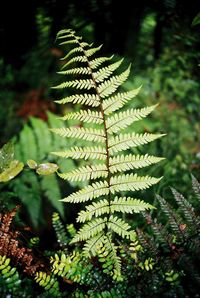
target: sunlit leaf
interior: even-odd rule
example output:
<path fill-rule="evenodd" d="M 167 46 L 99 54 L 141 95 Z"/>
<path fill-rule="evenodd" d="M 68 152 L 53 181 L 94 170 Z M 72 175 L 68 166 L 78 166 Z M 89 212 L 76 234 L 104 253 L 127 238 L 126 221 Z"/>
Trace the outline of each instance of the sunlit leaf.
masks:
<path fill-rule="evenodd" d="M 18 161 L 19 160 L 13 160 L 12 162 L 11 160 L 9 167 L 4 170 L 0 175 L 0 182 L 6 182 L 12 179 L 20 173 L 23 169 L 24 165 L 23 163 Z"/>
<path fill-rule="evenodd" d="M 58 165 L 53 163 L 42 163 L 44 164 L 40 164 L 36 170 L 37 174 L 42 175 L 49 175 L 57 171 L 58 169 Z"/>
<path fill-rule="evenodd" d="M 37 168 L 37 164 L 34 160 L 30 159 L 31 160 L 27 160 L 27 164 L 30 169 L 36 169 Z"/>
<path fill-rule="evenodd" d="M 14 147 L 12 143 L 10 142 L 6 144 L 0 149 L 0 172 L 1 172 L 11 164 L 9 163 L 13 160 L 14 156 Z"/>

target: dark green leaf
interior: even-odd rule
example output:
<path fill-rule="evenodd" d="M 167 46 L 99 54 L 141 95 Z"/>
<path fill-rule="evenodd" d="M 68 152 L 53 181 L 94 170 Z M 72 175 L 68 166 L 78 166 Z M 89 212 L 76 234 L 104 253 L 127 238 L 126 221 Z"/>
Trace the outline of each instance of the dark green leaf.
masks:
<path fill-rule="evenodd" d="M 192 26 L 195 26 L 200 24 L 200 11 L 195 17 L 192 22 Z"/>

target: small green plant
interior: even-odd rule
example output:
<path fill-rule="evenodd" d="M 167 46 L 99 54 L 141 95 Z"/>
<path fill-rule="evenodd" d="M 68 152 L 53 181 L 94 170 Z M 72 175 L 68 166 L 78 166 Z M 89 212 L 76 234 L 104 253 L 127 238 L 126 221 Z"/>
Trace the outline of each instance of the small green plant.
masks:
<path fill-rule="evenodd" d="M 17 270 L 15 267 L 11 267 L 10 264 L 10 258 L 5 257 L 7 256 L 1 256 L 0 254 L 0 286 L 6 290 L 7 290 L 7 294 L 9 291 L 11 292 L 17 288 L 19 288 L 21 283 L 21 281 Z"/>
<path fill-rule="evenodd" d="M 127 79 L 130 73 L 130 66 L 119 74 L 112 74 L 121 66 L 122 60 L 109 64 L 113 57 L 92 57 L 101 49 L 82 41 L 81 37 L 77 36 L 73 30 L 62 30 L 57 34 L 57 39 L 62 40 L 61 45 L 72 45 L 73 47 L 62 60 L 64 60 L 64 65 L 59 73 L 66 76 L 73 75 L 78 77 L 64 82 L 53 88 L 59 90 L 65 88 L 75 88 L 79 92 L 56 101 L 60 104 L 72 103 L 90 107 L 86 109 L 81 108 L 80 111 L 69 113 L 64 116 L 63 120 L 73 119 L 81 121 L 81 127 L 74 126 L 69 128 L 65 127 L 51 129 L 54 133 L 64 137 L 79 139 L 83 142 L 88 141 L 93 142 L 94 146 L 76 146 L 64 151 L 52 153 L 58 156 L 68 158 L 89 160 L 89 163 L 77 169 L 67 173 L 60 173 L 59 176 L 70 181 L 92 181 L 89 185 L 61 200 L 70 203 L 83 203 L 91 201 L 93 202 L 78 214 L 77 222 L 84 223 L 83 227 L 79 230 L 70 243 L 85 241 L 84 254 L 89 257 L 97 255 L 100 249 L 102 255 L 106 251 L 109 256 L 114 273 L 114 277 L 118 278 L 120 274 L 120 259 L 117 255 L 117 247 L 113 241 L 113 234 L 117 234 L 123 238 L 131 239 L 133 232 L 130 225 L 120 216 L 129 213 L 137 213 L 154 207 L 150 204 L 138 199 L 121 195 L 121 192 L 143 190 L 159 182 L 161 178 L 147 176 L 138 176 L 134 170 L 159 162 L 163 158 L 147 155 L 124 154 L 125 150 L 143 145 L 163 136 L 163 134 L 156 134 L 146 133 L 142 134 L 134 133 L 121 133 L 122 130 L 151 113 L 155 109 L 156 105 L 140 109 L 129 109 L 114 113 L 123 107 L 129 101 L 138 94 L 140 87 L 125 93 L 117 91 Z M 72 67 L 75 63 L 79 64 Z"/>

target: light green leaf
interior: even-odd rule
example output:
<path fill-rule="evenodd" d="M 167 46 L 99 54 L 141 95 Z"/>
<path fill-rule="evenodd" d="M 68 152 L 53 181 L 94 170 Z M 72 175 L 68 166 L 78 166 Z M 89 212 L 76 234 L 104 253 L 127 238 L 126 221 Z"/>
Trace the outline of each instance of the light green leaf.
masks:
<path fill-rule="evenodd" d="M 92 216 L 98 217 L 105 213 L 109 214 L 110 210 L 108 201 L 105 199 L 103 199 L 98 202 L 94 202 L 90 205 L 86 206 L 86 211 L 81 211 L 79 214 L 78 219 L 77 217 L 77 222 L 84 222 L 90 220 L 91 220 Z"/>
<path fill-rule="evenodd" d="M 128 67 L 124 72 L 117 76 L 113 76 L 108 80 L 102 83 L 98 86 L 98 90 L 100 94 L 101 98 L 104 98 L 114 93 L 117 89 L 120 86 L 125 82 L 128 77 L 130 73 L 130 67 Z"/>
<path fill-rule="evenodd" d="M 129 109 L 125 111 L 118 113 L 114 114 L 114 116 L 110 117 L 106 120 L 107 127 L 107 131 L 110 133 L 116 133 L 129 126 L 134 122 L 142 119 L 143 118 L 144 118 L 154 110 L 157 105 L 153 105 L 155 106 L 146 107 L 141 109 Z"/>
<path fill-rule="evenodd" d="M 109 77 L 121 64 L 123 60 L 122 58 L 121 60 L 111 64 L 112 65 L 110 65 L 106 67 L 101 68 L 100 70 L 94 73 L 93 74 L 94 77 L 96 82 L 99 83 L 103 82 L 104 80 L 105 79 Z"/>
<path fill-rule="evenodd" d="M 29 159 L 28 161 L 27 159 L 27 164 L 30 169 L 36 169 L 37 168 L 37 164 L 36 161 L 35 161 L 31 159 Z"/>
<path fill-rule="evenodd" d="M 81 110 L 81 111 L 73 113 L 69 113 L 59 119 L 65 120 L 69 120 L 71 119 L 78 120 L 89 123 L 93 123 L 102 124 L 103 122 L 103 118 L 101 113 L 96 111 L 86 110 Z"/>
<path fill-rule="evenodd" d="M 91 185 L 89 185 L 82 189 L 78 191 L 73 193 L 67 197 L 62 200 L 63 201 L 73 203 L 85 202 L 94 199 L 92 198 L 97 198 L 103 195 L 108 195 L 109 191 L 108 185 L 107 181 L 99 181 L 101 182 L 96 182 Z"/>
<path fill-rule="evenodd" d="M 42 163 L 44 164 L 39 164 L 36 170 L 37 174 L 42 175 L 49 175 L 56 172 L 58 169 L 58 165 L 53 163 Z"/>
<path fill-rule="evenodd" d="M 100 102 L 98 96 L 95 94 L 90 94 L 84 93 L 86 94 L 77 94 L 66 97 L 56 101 L 55 102 L 59 104 L 64 104 L 69 103 L 86 105 L 94 107 L 98 107 L 100 104 Z"/>
<path fill-rule="evenodd" d="M 14 147 L 12 143 L 13 142 L 9 142 L 3 146 L 0 150 L 0 173 L 6 168 L 7 168 L 12 160 L 13 160 L 14 156 Z"/>
<path fill-rule="evenodd" d="M 127 171 L 128 170 L 142 168 L 159 162 L 163 160 L 164 158 L 153 156 L 149 156 L 148 154 L 142 155 L 134 155 L 130 154 L 128 155 L 118 155 L 111 158 L 110 159 L 110 169 L 111 173 Z"/>
<path fill-rule="evenodd" d="M 126 92 L 121 93 L 117 93 L 117 94 L 112 96 L 107 99 L 104 100 L 102 105 L 104 110 L 105 114 L 108 115 L 117 110 L 121 108 L 129 101 L 135 97 L 139 92 L 141 88 L 141 85 L 139 88 Z"/>
<path fill-rule="evenodd" d="M 84 225 L 77 233 L 73 239 L 72 238 L 71 244 L 77 242 L 89 239 L 100 233 L 105 227 L 107 220 L 107 218 L 98 218 Z"/>
<path fill-rule="evenodd" d="M 23 169 L 24 165 L 23 163 L 18 161 L 19 160 L 14 160 L 12 161 L 11 161 L 9 166 L 0 174 L 0 182 L 6 182 L 12 179 L 20 173 Z"/>
<path fill-rule="evenodd" d="M 148 209 L 151 209 L 156 208 L 150 204 L 140 200 L 128 197 L 115 197 L 113 201 L 111 201 L 111 206 L 110 208 L 113 213 L 117 211 L 117 212 L 128 213 L 138 213 L 142 211 L 144 211 Z"/>
<path fill-rule="evenodd" d="M 66 151 L 56 152 L 50 152 L 53 154 L 60 157 L 67 158 L 72 157 L 70 158 L 77 159 L 86 159 L 84 160 L 93 159 L 102 160 L 106 160 L 106 152 L 105 148 L 101 147 L 93 146 L 95 147 L 83 147 L 85 148 L 79 147 L 74 147 Z"/>
<path fill-rule="evenodd" d="M 120 191 L 139 190 L 148 188 L 153 185 L 159 182 L 162 178 L 158 178 L 147 176 L 139 176 L 136 174 L 126 174 L 122 175 L 116 176 L 111 177 L 110 184 L 111 185 L 110 187 L 111 193 L 114 193 Z"/>
<path fill-rule="evenodd" d="M 68 137 L 81 139 L 89 141 L 99 142 L 104 143 L 105 141 L 105 134 L 104 130 L 100 129 L 86 128 L 80 127 L 82 128 L 72 127 L 68 128 L 62 127 L 64 128 L 59 128 L 51 129 L 51 131 L 61 136 L 62 137 Z"/>
<path fill-rule="evenodd" d="M 121 236 L 121 237 L 125 238 L 123 237 L 129 237 L 130 235 L 130 234 L 129 230 L 131 229 L 130 225 L 121 219 L 112 215 L 111 215 L 109 219 L 108 224 L 107 224 L 109 229 L 110 229 Z"/>
<path fill-rule="evenodd" d="M 79 80 L 67 81 L 58 85 L 54 87 L 51 88 L 56 89 L 61 89 L 69 87 L 80 89 L 85 89 L 89 90 L 95 87 L 93 80 L 89 79 L 82 79 L 84 80 Z"/>
<path fill-rule="evenodd" d="M 107 168 L 105 164 L 101 164 L 97 165 L 89 165 L 77 168 L 71 172 L 65 173 L 59 173 L 58 175 L 62 178 L 66 180 L 75 181 L 83 181 L 92 179 L 96 179 L 102 177 L 107 177 L 108 173 Z"/>
<path fill-rule="evenodd" d="M 155 140 L 165 135 L 166 134 L 153 134 L 147 133 L 143 134 L 133 133 L 129 133 L 127 134 L 119 134 L 118 136 L 110 138 L 109 141 L 109 150 L 110 154 L 113 154 L 121 151 L 126 150 L 132 147 L 136 147 L 141 145 L 146 144 Z"/>

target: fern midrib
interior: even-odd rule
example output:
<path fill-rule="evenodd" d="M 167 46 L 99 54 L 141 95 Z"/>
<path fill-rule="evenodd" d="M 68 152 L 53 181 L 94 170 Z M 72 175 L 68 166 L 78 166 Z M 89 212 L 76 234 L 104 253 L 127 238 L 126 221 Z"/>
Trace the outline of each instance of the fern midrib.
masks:
<path fill-rule="evenodd" d="M 108 173 L 107 180 L 109 190 L 108 197 L 108 204 L 109 212 L 107 216 L 107 222 L 105 230 L 105 232 L 106 234 L 108 230 L 108 226 L 107 225 L 109 221 L 111 213 L 111 190 L 110 192 L 111 185 L 110 180 L 111 180 L 110 161 L 109 149 L 108 140 L 108 130 L 106 122 L 105 114 L 102 103 L 102 99 L 96 82 L 90 62 L 86 54 L 86 52 L 82 46 L 78 39 L 77 40 L 77 41 L 82 49 L 83 53 L 84 54 L 86 58 L 86 62 L 88 65 L 88 66 L 91 76 L 93 82 L 95 87 L 94 88 L 95 90 L 100 103 L 100 106 L 99 104 L 101 115 L 102 113 L 104 131 L 105 135 L 105 139 L 106 157 L 106 165 Z"/>

